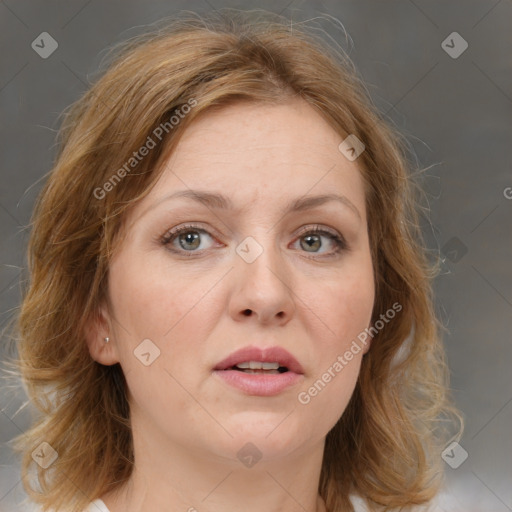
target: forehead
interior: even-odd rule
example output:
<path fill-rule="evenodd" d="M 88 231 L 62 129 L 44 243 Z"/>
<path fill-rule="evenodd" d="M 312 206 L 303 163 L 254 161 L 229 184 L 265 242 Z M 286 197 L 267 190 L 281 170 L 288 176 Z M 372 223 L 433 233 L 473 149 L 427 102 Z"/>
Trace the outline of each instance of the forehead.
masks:
<path fill-rule="evenodd" d="M 338 144 L 341 138 L 313 108 L 303 100 L 294 100 L 278 105 L 271 105 L 256 103 L 240 103 L 228 106 L 216 111 L 206 111 L 188 128 L 169 161 L 171 166 L 187 160 L 197 161 L 215 156 L 221 161 L 223 156 L 228 156 L 232 162 L 237 158 L 245 161 L 245 167 L 251 167 L 251 161 L 244 156 L 248 154 L 259 162 L 266 161 L 270 164 L 277 157 L 276 163 L 290 161 L 301 161 L 305 164 L 322 165 L 339 156 Z"/>
<path fill-rule="evenodd" d="M 171 155 L 164 164 L 164 170 L 155 187 L 146 199 L 151 202 L 176 190 L 196 189 L 211 190 L 233 198 L 235 205 L 246 205 L 252 203 L 256 198 L 289 202 L 291 198 L 320 194 L 339 193 L 347 196 L 364 216 L 364 196 L 363 181 L 357 163 L 347 160 L 337 148 L 345 135 L 337 133 L 305 100 L 295 100 L 279 105 L 241 103 L 227 106 L 219 110 L 205 112 L 189 126 Z"/>

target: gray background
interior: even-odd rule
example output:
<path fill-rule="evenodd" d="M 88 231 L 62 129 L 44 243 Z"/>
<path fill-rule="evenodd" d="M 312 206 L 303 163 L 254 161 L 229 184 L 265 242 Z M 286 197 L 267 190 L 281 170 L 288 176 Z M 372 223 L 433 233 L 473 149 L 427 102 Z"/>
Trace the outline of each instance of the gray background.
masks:
<path fill-rule="evenodd" d="M 512 101 L 511 44 L 512 1 L 508 0 L 452 1 L 402 0 L 233 2 L 218 0 L 179 2 L 151 1 L 69 1 L 0 0 L 0 102 L 1 120 L 0 241 L 0 328 L 5 328 L 19 304 L 20 287 L 30 214 L 43 178 L 53 163 L 58 114 L 85 91 L 106 47 L 144 30 L 142 26 L 185 9 L 201 13 L 220 7 L 262 8 L 281 13 L 296 22 L 327 13 L 341 21 L 352 40 L 347 42 L 341 29 L 324 21 L 319 24 L 350 54 L 365 80 L 376 105 L 408 137 L 421 167 L 428 167 L 424 181 L 431 210 L 425 231 L 428 247 L 445 255 L 440 276 L 435 281 L 438 311 L 449 332 L 445 338 L 451 370 L 454 397 L 466 418 L 466 432 L 460 444 L 470 456 L 457 470 L 447 466 L 447 483 L 439 504 L 439 512 L 486 511 L 504 512 L 512 510 L 512 383 L 510 379 L 512 298 L 512 250 L 511 235 L 512 189 L 511 126 Z M 17 462 L 7 442 L 30 423 L 29 407 L 17 411 L 26 398 L 21 388 L 6 390 L 4 383 L 0 404 L 0 511 L 21 510 L 17 504 L 24 497 Z M 51 56 L 43 60 L 30 45 L 43 32 L 49 32 L 60 46 Z M 441 44 L 455 30 L 470 46 L 457 58 L 450 57 Z M 9 352 L 6 336 L 2 336 L 2 361 Z"/>

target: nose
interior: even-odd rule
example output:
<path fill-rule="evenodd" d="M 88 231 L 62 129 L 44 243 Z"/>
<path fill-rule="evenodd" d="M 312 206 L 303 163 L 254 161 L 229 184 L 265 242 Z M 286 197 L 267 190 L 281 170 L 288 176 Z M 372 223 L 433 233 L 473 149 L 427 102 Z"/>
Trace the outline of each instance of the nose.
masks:
<path fill-rule="evenodd" d="M 268 324 L 283 325 L 289 322 L 295 311 L 295 305 L 293 289 L 293 276 L 276 250 L 269 245 L 260 244 L 262 253 L 253 260 L 244 258 L 243 252 L 235 254 L 235 266 L 233 280 L 233 288 L 229 306 L 230 314 L 235 321 L 246 321 L 250 318 L 261 324 Z"/>

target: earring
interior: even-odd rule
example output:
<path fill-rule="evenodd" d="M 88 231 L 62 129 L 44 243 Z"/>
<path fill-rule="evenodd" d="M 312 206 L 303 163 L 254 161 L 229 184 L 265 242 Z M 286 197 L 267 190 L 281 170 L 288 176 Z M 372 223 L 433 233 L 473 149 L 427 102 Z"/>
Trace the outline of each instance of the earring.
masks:
<path fill-rule="evenodd" d="M 109 337 L 105 337 L 104 340 L 105 343 L 109 343 L 110 339 Z"/>

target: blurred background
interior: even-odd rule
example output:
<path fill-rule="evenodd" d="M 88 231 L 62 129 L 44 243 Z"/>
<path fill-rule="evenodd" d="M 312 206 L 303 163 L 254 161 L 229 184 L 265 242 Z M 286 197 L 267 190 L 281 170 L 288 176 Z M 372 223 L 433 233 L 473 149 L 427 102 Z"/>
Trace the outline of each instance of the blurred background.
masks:
<path fill-rule="evenodd" d="M 508 0 L 392 0 L 256 1 L 190 0 L 184 1 L 0 0 L 0 170 L 0 329 L 4 329 L 16 314 L 20 299 L 20 279 L 25 279 L 27 229 L 34 201 L 55 156 L 59 113 L 86 91 L 108 46 L 144 31 L 146 25 L 184 10 L 204 13 L 224 7 L 247 9 L 259 8 L 283 14 L 293 23 L 323 17 L 308 24 L 317 26 L 319 35 L 340 45 L 354 61 L 376 106 L 407 138 L 420 168 L 427 168 L 422 179 L 431 213 L 423 219 L 427 247 L 443 256 L 442 270 L 435 282 L 437 310 L 448 332 L 445 336 L 454 397 L 466 420 L 466 431 L 458 446 L 449 446 L 443 457 L 446 463 L 446 483 L 436 512 L 512 512 L 512 383 L 510 367 L 512 360 L 512 187 L 512 2 Z M 19 463 L 7 442 L 30 425 L 30 406 L 20 409 L 27 399 L 21 386 L 10 388 L 2 381 L 0 400 L 0 511 L 25 510 L 20 503 L 25 496 L 20 480 Z M 4 334 L 0 348 L 0 361 L 14 355 Z"/>

